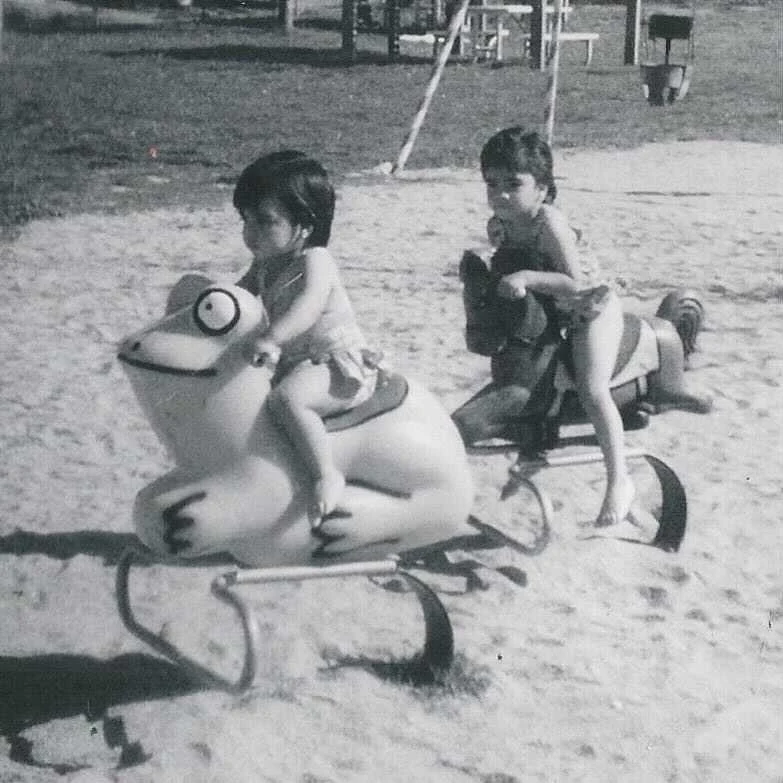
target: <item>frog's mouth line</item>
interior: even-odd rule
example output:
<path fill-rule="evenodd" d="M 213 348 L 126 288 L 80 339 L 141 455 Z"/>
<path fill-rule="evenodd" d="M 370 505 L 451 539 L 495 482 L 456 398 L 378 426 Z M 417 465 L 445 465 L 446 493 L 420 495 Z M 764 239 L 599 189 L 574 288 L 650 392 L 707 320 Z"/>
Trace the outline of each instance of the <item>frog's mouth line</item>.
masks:
<path fill-rule="evenodd" d="M 217 370 L 213 368 L 208 368 L 199 370 L 180 368 L 175 368 L 168 366 L 131 358 L 121 353 L 117 355 L 119 360 L 128 364 L 145 370 L 162 373 L 175 375 L 195 377 L 212 377 L 217 375 Z"/>

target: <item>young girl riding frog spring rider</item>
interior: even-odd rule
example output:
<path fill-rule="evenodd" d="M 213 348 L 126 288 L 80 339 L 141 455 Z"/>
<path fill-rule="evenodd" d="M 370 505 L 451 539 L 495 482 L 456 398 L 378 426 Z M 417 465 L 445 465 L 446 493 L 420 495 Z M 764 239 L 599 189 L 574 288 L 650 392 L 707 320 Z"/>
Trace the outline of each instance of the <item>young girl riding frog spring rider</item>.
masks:
<path fill-rule="evenodd" d="M 556 195 L 551 148 L 539 135 L 514 126 L 492 136 L 482 149 L 480 160 L 489 205 L 493 213 L 488 225 L 489 240 L 497 249 L 492 260 L 492 271 L 500 276 L 496 295 L 504 300 L 520 300 L 530 291 L 565 325 L 570 336 L 575 384 L 581 402 L 592 423 L 606 462 L 607 487 L 595 525 L 604 526 L 620 522 L 629 514 L 635 490 L 626 467 L 622 419 L 610 393 L 610 382 L 622 334 L 623 318 L 620 300 L 608 287 L 589 280 L 577 249 L 575 234 L 564 216 L 553 204 Z"/>
<path fill-rule="evenodd" d="M 367 348 L 333 256 L 328 251 L 336 194 L 322 165 L 302 152 L 286 150 L 265 155 L 243 170 L 236 185 L 232 202 L 243 220 L 243 239 L 254 258 L 238 284 L 262 299 L 270 321 L 248 343 L 249 358 L 255 362 L 270 361 L 277 364 L 267 404 L 278 424 L 284 428 L 312 475 L 314 483 L 311 519 L 314 527 L 339 504 L 346 480 L 335 464 L 322 418 L 354 407 L 373 395 L 377 373 L 369 358 Z"/>

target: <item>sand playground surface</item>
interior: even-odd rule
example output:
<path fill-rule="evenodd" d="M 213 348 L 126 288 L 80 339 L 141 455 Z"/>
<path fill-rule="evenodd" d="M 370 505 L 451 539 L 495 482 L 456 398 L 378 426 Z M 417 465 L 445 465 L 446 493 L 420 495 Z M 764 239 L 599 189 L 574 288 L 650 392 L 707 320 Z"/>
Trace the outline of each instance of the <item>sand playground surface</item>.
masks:
<path fill-rule="evenodd" d="M 783 160 L 780 147 L 697 141 L 616 152 L 564 151 L 556 155 L 560 205 L 578 227 L 631 310 L 652 315 L 664 294 L 677 286 L 694 290 L 706 308 L 706 326 L 688 376 L 690 388 L 715 400 L 712 414 L 666 413 L 627 441 L 661 456 L 676 469 L 687 491 L 689 522 L 682 548 L 674 554 L 612 538 L 585 536 L 584 523 L 595 517 L 602 496 L 603 470 L 597 465 L 545 471 L 539 481 L 555 501 L 556 517 L 548 547 L 533 557 L 505 548 L 451 553 L 453 573 L 419 572 L 448 608 L 456 638 L 456 668 L 446 687 L 415 687 L 386 680 L 354 662 L 403 659 L 419 652 L 424 632 L 416 600 L 362 578 L 248 587 L 245 592 L 261 623 L 264 640 L 256 686 L 242 698 L 196 688 L 121 626 L 114 599 L 115 565 L 132 532 L 130 514 L 136 492 L 170 468 L 114 356 L 117 342 L 161 313 L 169 287 L 186 270 L 235 279 L 247 263 L 236 217 L 229 206 L 211 211 L 163 210 L 113 217 L 85 215 L 32 223 L 0 250 L 6 293 L 0 319 L 3 349 L 0 444 L 0 781 L 142 781 L 146 783 L 442 783 L 783 781 L 783 525 L 781 521 Z M 351 177 L 342 185 L 332 246 L 366 332 L 397 370 L 423 381 L 451 411 L 486 383 L 487 360 L 466 353 L 457 266 L 462 249 L 483 243 L 487 212 L 478 171 L 409 172 L 397 181 L 370 174 Z M 181 647 L 224 672 L 235 672 L 243 653 L 231 615 L 207 591 L 215 569 L 149 567 L 134 571 L 133 603 L 151 627 L 165 628 Z M 472 460 L 477 490 L 474 515 L 524 539 L 533 515 L 526 496 L 499 501 L 509 462 L 500 456 Z M 516 568 L 514 582 L 496 568 Z"/>

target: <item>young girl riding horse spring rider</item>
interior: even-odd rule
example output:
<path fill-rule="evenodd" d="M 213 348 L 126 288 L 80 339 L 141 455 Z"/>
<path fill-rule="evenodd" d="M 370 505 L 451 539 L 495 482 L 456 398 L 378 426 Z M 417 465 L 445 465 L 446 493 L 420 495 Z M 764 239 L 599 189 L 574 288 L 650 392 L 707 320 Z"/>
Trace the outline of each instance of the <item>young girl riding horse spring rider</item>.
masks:
<path fill-rule="evenodd" d="M 575 383 L 580 400 L 593 425 L 605 459 L 607 474 L 607 489 L 595 524 L 602 526 L 621 522 L 630 511 L 634 490 L 625 462 L 623 423 L 610 393 L 610 382 L 622 334 L 623 318 L 620 299 L 605 286 L 588 287 L 579 257 L 574 233 L 563 214 L 552 205 L 556 195 L 551 148 L 535 133 L 514 126 L 492 136 L 482 150 L 480 160 L 489 205 L 493 213 L 488 225 L 489 241 L 498 248 L 492 261 L 492 271 L 501 275 L 496 294 L 504 300 L 522 300 L 528 291 L 533 292 L 549 312 L 566 324 L 570 336 Z"/>
<path fill-rule="evenodd" d="M 270 319 L 248 344 L 248 351 L 255 364 L 267 360 L 277 364 L 267 404 L 278 424 L 283 427 L 304 461 L 314 480 L 314 501 L 311 517 L 313 528 L 339 504 L 346 480 L 335 464 L 322 417 L 351 409 L 373 394 L 377 373 L 367 360 L 366 344 L 332 255 L 327 250 L 334 212 L 335 192 L 322 165 L 302 152 L 282 151 L 260 157 L 240 174 L 232 200 L 243 221 L 243 240 L 253 256 L 251 266 L 237 284 L 261 298 Z"/>

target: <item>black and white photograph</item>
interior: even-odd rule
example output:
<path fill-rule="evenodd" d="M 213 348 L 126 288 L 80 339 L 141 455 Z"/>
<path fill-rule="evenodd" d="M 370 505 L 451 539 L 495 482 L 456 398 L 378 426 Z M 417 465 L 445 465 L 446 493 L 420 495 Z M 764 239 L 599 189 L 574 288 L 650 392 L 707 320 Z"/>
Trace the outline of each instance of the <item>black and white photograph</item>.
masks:
<path fill-rule="evenodd" d="M 0 360 L 0 783 L 783 783 L 783 91 L 781 6 L 769 0 L 530 0 L 55 0 L 0 0 Z"/>

